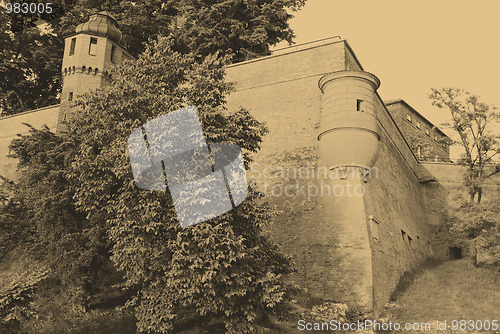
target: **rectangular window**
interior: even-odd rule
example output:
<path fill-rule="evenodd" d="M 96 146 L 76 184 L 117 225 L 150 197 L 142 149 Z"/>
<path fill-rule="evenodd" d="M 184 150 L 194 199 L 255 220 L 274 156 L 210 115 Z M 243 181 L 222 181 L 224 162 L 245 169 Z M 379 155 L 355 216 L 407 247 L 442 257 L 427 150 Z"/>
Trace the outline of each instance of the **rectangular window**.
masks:
<path fill-rule="evenodd" d="M 437 143 L 438 139 L 438 136 L 436 135 L 435 134 L 434 139 Z"/>
<path fill-rule="evenodd" d="M 420 129 L 421 129 L 421 125 L 420 121 L 417 121 L 416 124 L 417 128 Z"/>
<path fill-rule="evenodd" d="M 73 92 L 70 92 L 68 96 L 68 101 L 72 101 L 73 99 Z"/>
<path fill-rule="evenodd" d="M 116 46 L 114 45 L 112 45 L 111 50 L 111 54 L 110 59 L 112 63 L 116 63 Z"/>
<path fill-rule="evenodd" d="M 365 111 L 366 103 L 364 100 L 358 99 L 356 101 L 356 110 L 359 111 L 363 112 Z"/>
<path fill-rule="evenodd" d="M 71 41 L 69 55 L 74 55 L 75 51 L 76 43 L 76 37 L 74 38 L 72 38 Z"/>
<path fill-rule="evenodd" d="M 412 116 L 409 114 L 407 114 L 406 117 L 407 121 L 411 123 L 412 123 Z"/>
<path fill-rule="evenodd" d="M 428 128 L 425 129 L 425 134 L 428 136 L 430 136 L 430 129 Z"/>
<path fill-rule="evenodd" d="M 93 37 L 90 38 L 89 53 L 91 55 L 96 55 L 97 47 L 97 38 Z"/>
<path fill-rule="evenodd" d="M 408 241 L 406 240 L 407 236 L 406 232 L 402 230 L 401 229 L 402 238 L 404 242 Z"/>

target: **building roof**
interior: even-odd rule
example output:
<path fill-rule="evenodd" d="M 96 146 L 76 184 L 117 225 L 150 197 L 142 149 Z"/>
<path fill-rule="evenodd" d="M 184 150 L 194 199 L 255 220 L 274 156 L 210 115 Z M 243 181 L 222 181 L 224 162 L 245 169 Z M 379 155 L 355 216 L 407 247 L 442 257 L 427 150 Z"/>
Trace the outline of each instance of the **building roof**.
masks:
<path fill-rule="evenodd" d="M 450 137 L 445 133 L 438 127 L 431 122 L 424 116 L 405 101 L 406 100 L 400 99 L 392 99 L 394 100 L 383 101 L 386 106 L 399 103 L 403 104 L 410 109 L 416 114 L 429 124 L 438 132 L 442 135 L 448 138 Z"/>
<path fill-rule="evenodd" d="M 88 21 L 80 24 L 75 28 L 75 34 L 84 33 L 105 37 L 106 37 L 121 45 L 125 47 L 125 42 L 121 31 L 119 30 L 117 21 L 111 14 L 106 11 L 102 11 L 97 13 L 90 16 Z"/>

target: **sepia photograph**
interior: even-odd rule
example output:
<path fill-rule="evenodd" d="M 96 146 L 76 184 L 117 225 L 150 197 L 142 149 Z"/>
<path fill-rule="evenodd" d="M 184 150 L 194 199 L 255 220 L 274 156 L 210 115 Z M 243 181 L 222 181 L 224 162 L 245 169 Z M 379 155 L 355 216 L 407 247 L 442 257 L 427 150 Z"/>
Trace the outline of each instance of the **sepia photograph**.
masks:
<path fill-rule="evenodd" d="M 473 1 L 261 0 L 1 0 L 0 5 L 0 334 L 235 334 L 354 333 L 500 334 L 500 83 L 500 2 L 495 0 Z"/>

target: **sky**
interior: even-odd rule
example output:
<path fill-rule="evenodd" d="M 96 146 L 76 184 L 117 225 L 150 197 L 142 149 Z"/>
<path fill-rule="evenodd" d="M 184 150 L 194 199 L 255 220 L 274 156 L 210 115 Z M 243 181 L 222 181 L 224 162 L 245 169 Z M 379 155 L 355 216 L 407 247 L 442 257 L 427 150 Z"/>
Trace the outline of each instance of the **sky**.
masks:
<path fill-rule="evenodd" d="M 422 0 L 418 1 L 386 0 L 373 1 L 363 0 L 336 1 L 332 0 L 307 0 L 306 4 L 289 23 L 296 34 L 295 42 L 298 44 L 338 35 L 347 40 L 365 70 L 374 74 L 381 80 L 381 86 L 378 91 L 383 100 L 402 98 L 436 125 L 440 126 L 449 116 L 447 111 L 433 107 L 428 97 L 431 88 L 452 87 L 464 89 L 481 96 L 484 102 L 500 106 L 500 0 L 465 1 L 461 0 Z M 451 135 L 453 131 L 441 127 L 447 133 Z M 277 48 L 287 46 L 280 43 Z"/>

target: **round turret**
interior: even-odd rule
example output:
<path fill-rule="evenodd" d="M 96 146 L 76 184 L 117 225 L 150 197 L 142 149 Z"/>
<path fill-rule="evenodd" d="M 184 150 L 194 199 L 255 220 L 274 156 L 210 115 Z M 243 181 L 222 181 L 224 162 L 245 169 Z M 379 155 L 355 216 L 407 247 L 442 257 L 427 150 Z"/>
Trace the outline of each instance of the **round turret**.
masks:
<path fill-rule="evenodd" d="M 320 131 L 318 136 L 320 156 L 330 169 L 348 167 L 358 167 L 368 170 L 373 167 L 378 157 L 380 133 L 375 107 L 375 92 L 381 83 L 377 77 L 370 73 L 361 71 L 338 71 L 323 76 L 319 81 L 319 87 L 323 93 L 323 106 L 320 125 Z"/>

